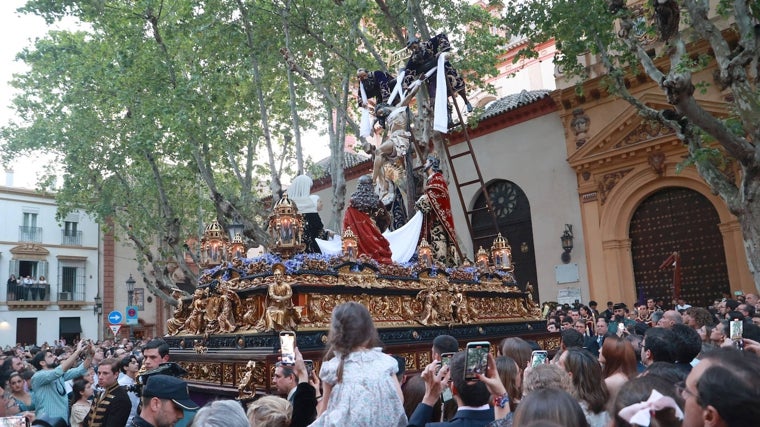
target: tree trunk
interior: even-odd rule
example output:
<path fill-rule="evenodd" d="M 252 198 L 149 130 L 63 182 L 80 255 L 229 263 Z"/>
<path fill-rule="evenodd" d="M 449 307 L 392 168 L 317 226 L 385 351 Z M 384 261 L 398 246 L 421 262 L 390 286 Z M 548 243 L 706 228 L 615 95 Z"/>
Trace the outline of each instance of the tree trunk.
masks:
<path fill-rule="evenodd" d="M 760 292 L 760 181 L 760 174 L 758 174 L 758 166 L 749 171 L 745 169 L 743 179 L 742 188 L 745 199 L 743 210 L 739 215 L 739 219 L 741 226 L 748 265 L 754 281 L 757 291 Z"/>
<path fill-rule="evenodd" d="M 287 67 L 287 75 L 290 107 L 293 130 L 293 134 L 295 142 L 297 169 L 296 176 L 304 174 L 304 166 L 300 130 L 300 122 L 296 102 L 296 94 L 295 85 L 293 77 L 293 71 Z M 285 36 L 285 43 L 286 49 L 291 50 L 290 39 L 289 23 L 292 0 L 288 0 L 283 18 L 283 29 Z"/>

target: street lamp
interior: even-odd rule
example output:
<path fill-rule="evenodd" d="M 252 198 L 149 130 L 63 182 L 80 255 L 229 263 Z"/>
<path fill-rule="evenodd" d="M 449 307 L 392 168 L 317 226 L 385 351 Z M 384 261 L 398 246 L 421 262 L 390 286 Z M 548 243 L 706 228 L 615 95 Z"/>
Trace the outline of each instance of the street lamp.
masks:
<path fill-rule="evenodd" d="M 136 281 L 135 281 L 130 272 L 130 275 L 126 282 L 127 287 L 128 301 L 127 307 L 133 305 L 133 301 L 134 289 Z M 134 338 L 133 329 L 131 322 L 129 325 L 129 338 L 131 342 Z"/>
<path fill-rule="evenodd" d="M 93 310 L 95 315 L 100 315 L 102 312 L 102 299 L 99 295 L 99 294 L 94 297 L 94 301 L 95 305 L 94 304 Z"/>
<path fill-rule="evenodd" d="M 570 254 L 574 246 L 573 243 L 574 236 L 572 230 L 572 224 L 565 224 L 565 230 L 561 237 L 562 246 L 563 252 L 561 256 L 562 263 L 568 264 L 571 260 L 571 256 Z"/>
<path fill-rule="evenodd" d="M 94 297 L 94 301 L 93 312 L 96 317 L 97 333 L 97 339 L 100 340 L 102 330 L 101 327 L 102 302 L 102 298 L 100 297 L 99 293 Z"/>

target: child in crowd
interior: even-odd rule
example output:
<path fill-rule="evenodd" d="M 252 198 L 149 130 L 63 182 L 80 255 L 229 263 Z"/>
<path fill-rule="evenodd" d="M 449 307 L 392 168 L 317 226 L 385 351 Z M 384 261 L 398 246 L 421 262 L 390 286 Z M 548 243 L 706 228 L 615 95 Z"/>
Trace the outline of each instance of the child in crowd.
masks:
<path fill-rule="evenodd" d="M 316 427 L 330 426 L 375 427 L 402 427 L 407 425 L 407 418 L 403 408 L 401 388 L 396 375 L 398 365 L 396 359 L 381 352 L 379 336 L 368 310 L 362 304 L 355 302 L 347 302 L 336 307 L 333 311 L 328 339 L 328 350 L 320 371 L 324 392 L 318 408 L 319 416 L 312 425 Z"/>
<path fill-rule="evenodd" d="M 93 394 L 93 389 L 88 381 L 84 378 L 79 378 L 74 380 L 73 385 L 73 398 L 74 402 L 70 410 L 70 425 L 73 427 L 81 427 L 91 408 L 91 403 L 90 399 Z"/>

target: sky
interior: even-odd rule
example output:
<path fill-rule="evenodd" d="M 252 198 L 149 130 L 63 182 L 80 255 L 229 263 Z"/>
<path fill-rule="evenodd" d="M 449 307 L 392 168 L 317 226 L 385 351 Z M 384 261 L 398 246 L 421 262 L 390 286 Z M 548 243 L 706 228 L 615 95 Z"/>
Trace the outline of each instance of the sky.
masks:
<path fill-rule="evenodd" d="M 10 108 L 11 102 L 15 89 L 9 86 L 13 73 L 23 72 L 25 68 L 24 64 L 15 60 L 15 56 L 26 46 L 30 46 L 35 38 L 42 37 L 47 32 L 48 28 L 42 18 L 34 16 L 17 14 L 15 10 L 25 4 L 26 0 L 1 0 L 0 5 L 0 50 L 0 125 L 5 125 L 14 118 L 14 113 Z M 34 188 L 37 175 L 45 165 L 45 162 L 20 160 L 12 166 L 14 172 L 13 187 Z M 0 185 L 6 185 L 6 171 L 3 170 Z"/>
<path fill-rule="evenodd" d="M 17 53 L 29 46 L 33 45 L 35 39 L 43 37 L 50 28 L 46 24 L 42 18 L 36 16 L 19 14 L 15 10 L 25 5 L 26 0 L 0 0 L 0 67 L 0 126 L 4 126 L 10 121 L 15 119 L 14 112 L 9 108 L 15 91 L 9 84 L 13 74 L 25 71 L 26 65 L 15 60 Z M 38 174 L 50 164 L 43 158 L 41 162 L 38 157 L 33 160 L 21 159 L 12 165 L 13 173 L 13 186 L 34 189 Z M 315 131 L 302 135 L 304 157 L 311 156 L 312 160 L 317 161 L 329 156 L 328 140 L 327 136 L 319 136 Z M 7 171 L 0 169 L 0 185 L 7 185 Z M 63 24 L 63 28 L 73 28 L 74 24 Z M 57 24 L 56 28 L 61 28 L 62 24 Z M 283 177 L 284 182 L 290 179 Z M 0 160 L 2 160 L 2 152 L 0 152 Z"/>

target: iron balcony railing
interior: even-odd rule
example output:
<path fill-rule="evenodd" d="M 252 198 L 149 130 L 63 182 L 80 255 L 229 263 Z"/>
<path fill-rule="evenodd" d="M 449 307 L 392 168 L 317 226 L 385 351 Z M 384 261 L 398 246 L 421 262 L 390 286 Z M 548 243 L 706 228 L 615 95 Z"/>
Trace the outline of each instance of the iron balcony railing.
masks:
<path fill-rule="evenodd" d="M 61 230 L 61 244 L 68 246 L 82 246 L 82 231 L 73 231 L 75 232 L 65 230 Z"/>
<path fill-rule="evenodd" d="M 27 242 L 42 243 L 42 233 L 43 229 L 41 227 L 37 227 L 19 226 L 19 242 Z"/>

